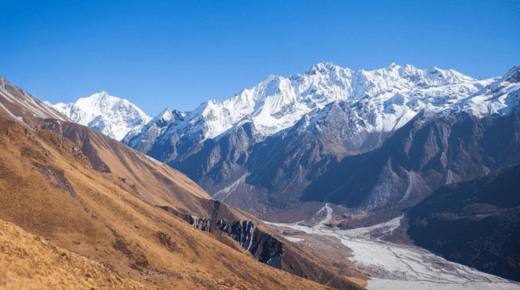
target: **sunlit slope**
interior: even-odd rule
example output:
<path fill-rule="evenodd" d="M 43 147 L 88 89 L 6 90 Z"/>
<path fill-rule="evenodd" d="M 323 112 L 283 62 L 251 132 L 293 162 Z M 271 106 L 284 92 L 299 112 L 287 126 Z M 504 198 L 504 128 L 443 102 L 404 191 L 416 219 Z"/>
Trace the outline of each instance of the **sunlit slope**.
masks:
<path fill-rule="evenodd" d="M 233 241 L 222 239 L 225 243 L 215 239 L 214 235 L 200 231 L 165 211 L 141 200 L 134 186 L 116 174 L 93 170 L 88 159 L 74 143 L 49 131 L 33 131 L 0 115 L 0 219 L 14 224 L 33 234 L 41 237 L 62 248 L 103 264 L 125 278 L 144 284 L 146 288 L 209 289 L 286 289 L 317 289 L 325 287 L 291 275 L 255 261 Z"/>
<path fill-rule="evenodd" d="M 42 120 L 41 129 L 50 130 L 74 142 L 90 160 L 94 170 L 115 174 L 123 179 L 141 199 L 151 204 L 158 205 L 167 205 L 192 214 L 202 215 L 206 214 L 206 209 L 200 207 L 200 199 L 212 199 L 209 195 L 194 182 L 181 173 L 130 148 L 113 139 L 108 138 L 101 133 L 84 126 L 68 122 L 63 122 L 53 119 Z"/>
<path fill-rule="evenodd" d="M 199 282 L 186 282 L 187 277 L 203 271 L 230 279 L 247 280 L 245 285 L 264 286 L 266 278 L 275 281 L 270 272 L 286 275 L 275 269 L 259 264 L 257 260 L 296 275 L 339 289 L 360 289 L 352 281 L 352 277 L 364 277 L 358 273 L 330 266 L 331 261 L 297 248 L 289 242 L 265 229 L 261 221 L 241 211 L 212 199 L 196 184 L 184 175 L 90 128 L 75 124 L 29 94 L 4 79 L 0 79 L 0 101 L 5 129 L 5 148 L 0 150 L 5 158 L 0 160 L 1 188 L 17 194 L 1 196 L 4 202 L 0 207 L 0 216 L 33 233 L 37 233 L 64 248 L 103 263 L 129 277 L 137 274 L 141 281 L 163 285 L 202 288 Z M 230 262 L 243 259 L 259 268 L 261 275 L 244 274 L 246 268 Z M 160 251 L 164 248 L 184 258 L 170 257 Z M 201 283 L 206 288 L 213 288 L 221 282 Z M 188 247 L 197 258 L 187 254 L 182 247 Z M 221 262 L 211 266 L 221 256 L 227 256 Z M 190 233 L 195 232 L 203 238 L 194 238 Z M 231 249 L 239 256 L 225 254 Z M 274 289 L 286 285 L 275 283 Z M 299 282 L 305 288 L 310 282 Z M 204 277 L 204 281 L 213 281 L 210 277 Z M 201 224 L 213 225 L 202 229 Z M 156 275 L 157 281 L 148 275 Z M 299 278 L 291 276 L 288 281 Z M 199 266 L 201 260 L 205 266 Z"/>
<path fill-rule="evenodd" d="M 58 247 L 44 240 L 40 237 L 33 235 L 10 223 L 0 220 L 0 268 L 0 288 L 5 289 L 89 289 L 144 289 L 144 285 L 123 277 L 104 265 Z"/>

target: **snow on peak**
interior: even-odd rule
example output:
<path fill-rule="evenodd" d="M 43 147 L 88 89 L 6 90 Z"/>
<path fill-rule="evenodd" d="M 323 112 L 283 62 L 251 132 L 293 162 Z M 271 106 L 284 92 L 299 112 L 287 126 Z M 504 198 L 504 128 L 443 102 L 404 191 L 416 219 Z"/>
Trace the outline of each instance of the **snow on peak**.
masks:
<path fill-rule="evenodd" d="M 387 68 L 391 69 L 396 67 L 400 67 L 399 66 L 397 63 L 393 62 L 389 65 L 389 67 Z"/>
<path fill-rule="evenodd" d="M 109 95 L 105 90 L 101 92 L 93 94 L 88 97 L 78 99 L 75 103 L 59 103 L 55 105 L 50 105 L 56 110 L 78 123 L 95 129 L 116 140 L 120 140 L 131 130 L 137 127 L 142 127 L 152 119 L 136 106 L 127 100 Z"/>
<path fill-rule="evenodd" d="M 455 99 L 464 98 L 484 87 L 490 82 L 476 80 L 453 70 L 444 70 L 434 67 L 418 69 L 408 64 L 403 66 L 393 63 L 387 67 L 370 71 L 342 68 L 327 61 L 312 66 L 302 74 L 293 74 L 287 78 L 273 75 L 269 76 L 253 88 L 245 89 L 238 94 L 222 102 L 212 100 L 202 104 L 195 110 L 187 114 L 184 123 L 180 123 L 168 129 L 167 137 L 177 133 L 182 135 L 187 133 L 201 136 L 202 140 L 215 138 L 236 126 L 249 122 L 254 124 L 255 134 L 266 137 L 293 126 L 306 114 L 319 111 L 329 104 L 336 102 L 362 103 L 370 114 L 362 114 L 361 118 L 372 118 L 364 123 L 373 123 L 373 130 L 392 130 L 401 125 L 414 116 L 420 109 L 427 108 L 439 110 L 453 103 Z"/>
<path fill-rule="evenodd" d="M 171 124 L 178 122 L 183 122 L 186 115 L 186 113 L 181 111 L 176 110 L 172 110 L 168 107 L 144 126 L 133 129 L 122 139 L 122 142 L 130 146 L 139 150 L 143 150 L 149 148 L 153 144 L 152 140 L 163 134 Z"/>
<path fill-rule="evenodd" d="M 153 119 L 154 121 L 157 120 L 169 121 L 175 118 L 170 108 L 168 107 L 164 110 L 157 116 Z"/>
<path fill-rule="evenodd" d="M 492 79 L 489 84 L 466 100 L 460 101 L 458 105 L 464 110 L 478 117 L 495 114 L 504 115 L 509 114 L 513 109 L 519 107 L 520 99 L 520 67 L 514 66 L 502 77 Z"/>
<path fill-rule="evenodd" d="M 325 74 L 340 68 L 340 67 L 335 65 L 331 62 L 321 62 L 309 68 L 304 74 L 309 75 L 314 75 L 319 73 L 321 74 Z"/>
<path fill-rule="evenodd" d="M 520 81 L 520 66 L 513 66 L 500 80 L 500 82 L 517 83 L 519 83 Z"/>

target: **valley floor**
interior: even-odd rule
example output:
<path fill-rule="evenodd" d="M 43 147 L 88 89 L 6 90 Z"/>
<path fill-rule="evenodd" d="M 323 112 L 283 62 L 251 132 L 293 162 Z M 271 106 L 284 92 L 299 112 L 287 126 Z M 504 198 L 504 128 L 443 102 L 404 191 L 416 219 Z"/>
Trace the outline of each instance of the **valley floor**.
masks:
<path fill-rule="evenodd" d="M 336 238 L 345 246 L 352 250 L 354 265 L 359 271 L 369 274 L 371 277 L 367 288 L 372 290 L 383 289 L 448 289 L 452 290 L 475 289 L 520 289 L 520 284 L 492 275 L 478 271 L 469 267 L 448 261 L 422 248 L 410 245 L 393 243 L 383 240 L 379 237 L 391 234 L 401 223 L 402 216 L 387 222 L 370 227 L 347 230 L 334 229 L 325 225 L 333 218 L 333 209 L 327 205 L 316 214 L 326 211 L 327 216 L 313 227 L 303 225 L 299 222 L 287 224 L 265 222 L 280 229 L 287 228 L 294 230 L 289 232 L 284 230 L 285 237 L 295 243 L 304 243 L 307 238 L 318 236 L 328 236 Z"/>

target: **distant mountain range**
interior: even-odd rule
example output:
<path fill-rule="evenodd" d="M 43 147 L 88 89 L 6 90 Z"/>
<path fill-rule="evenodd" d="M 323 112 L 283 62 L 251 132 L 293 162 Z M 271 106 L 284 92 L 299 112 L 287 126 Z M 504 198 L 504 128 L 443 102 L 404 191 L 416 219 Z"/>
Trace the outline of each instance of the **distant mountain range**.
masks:
<path fill-rule="evenodd" d="M 511 162 L 507 153 L 518 144 L 512 137 L 519 132 L 507 122 L 516 122 L 520 85 L 518 80 L 519 68 L 514 67 L 502 77 L 483 80 L 475 79 L 453 70 L 444 70 L 436 68 L 418 69 L 410 65 L 401 66 L 396 64 L 375 71 L 353 70 L 328 63 L 319 63 L 302 74 L 295 74 L 288 77 L 270 76 L 258 85 L 222 102 L 210 100 L 189 113 L 167 109 L 150 121 L 144 117 L 133 127 L 126 125 L 128 133 L 122 142 L 181 171 L 197 182 L 214 197 L 239 206 L 261 217 L 264 213 L 298 207 L 308 201 L 329 202 L 363 210 L 376 210 L 390 207 L 400 209 L 414 205 L 442 185 L 475 178 Z M 90 111 L 109 112 L 114 110 L 103 107 Z M 101 115 L 100 119 L 111 120 L 110 116 Z M 82 123 L 96 124 L 90 118 Z M 123 113 L 119 116 L 135 115 Z"/>

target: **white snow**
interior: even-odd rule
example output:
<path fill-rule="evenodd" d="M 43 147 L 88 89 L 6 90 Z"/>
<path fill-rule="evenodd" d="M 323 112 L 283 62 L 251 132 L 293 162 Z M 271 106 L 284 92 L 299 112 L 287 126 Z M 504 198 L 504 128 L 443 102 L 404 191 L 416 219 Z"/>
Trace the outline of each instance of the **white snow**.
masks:
<path fill-rule="evenodd" d="M 305 240 L 303 239 L 294 237 L 286 236 L 282 236 L 286 239 L 292 242 L 300 242 Z"/>
<path fill-rule="evenodd" d="M 376 112 L 372 130 L 381 131 L 392 131 L 408 122 L 421 109 L 436 100 L 428 96 L 437 94 L 444 98 L 450 91 L 459 91 L 462 85 L 465 89 L 463 94 L 457 93 L 458 98 L 467 97 L 469 93 L 477 91 L 484 85 L 486 81 L 478 81 L 451 70 L 444 71 L 434 68 L 419 70 L 410 65 L 402 67 L 393 63 L 390 67 L 372 71 L 353 71 L 347 68 L 341 68 L 330 63 L 320 63 L 302 74 L 296 74 L 289 77 L 271 76 L 251 89 L 246 89 L 237 95 L 220 103 L 214 100 L 207 103 L 200 108 L 204 117 L 205 139 L 214 138 L 244 120 L 253 122 L 258 133 L 264 136 L 268 136 L 294 125 L 305 115 L 316 109 L 321 109 L 332 102 L 343 101 L 354 103 L 365 97 L 369 97 L 370 107 Z M 424 91 L 424 100 L 418 100 L 420 107 L 412 108 L 405 105 L 416 95 L 417 90 Z"/>
<path fill-rule="evenodd" d="M 184 120 L 173 125 L 159 139 L 166 143 L 172 135 L 193 136 L 200 142 L 208 139 L 219 138 L 234 128 L 248 122 L 253 124 L 254 135 L 266 137 L 296 125 L 303 117 L 302 130 L 319 129 L 318 121 L 326 115 L 331 103 L 345 102 L 351 109 L 351 119 L 364 125 L 356 125 L 353 133 L 364 132 L 393 132 L 406 124 L 422 110 L 433 113 L 457 110 L 463 110 L 480 117 L 495 113 L 504 114 L 512 101 L 506 97 L 490 99 L 487 91 L 483 89 L 500 79 L 477 80 L 452 70 L 443 70 L 433 67 L 425 69 L 418 69 L 410 65 L 401 66 L 394 63 L 388 67 L 370 71 L 361 70 L 355 71 L 328 63 L 319 63 L 302 74 L 295 74 L 288 77 L 270 76 L 253 88 L 245 89 L 238 94 L 222 102 L 211 100 L 201 105 L 193 111 L 186 113 Z M 518 84 L 511 84 L 515 88 L 508 88 L 511 92 L 518 91 Z"/>
<path fill-rule="evenodd" d="M 51 106 L 61 113 L 78 123 L 82 125 L 88 126 L 98 130 L 110 137 L 117 140 L 121 140 L 131 130 L 141 128 L 152 119 L 136 106 L 125 99 L 121 99 L 110 95 L 107 92 L 103 91 L 84 98 L 80 98 L 74 103 L 60 103 Z"/>
<path fill-rule="evenodd" d="M 166 130 L 171 123 L 175 122 L 177 117 L 183 117 L 184 113 L 183 112 L 175 111 L 175 115 L 170 109 L 171 108 L 166 108 L 165 110 L 155 117 L 144 126 L 138 126 L 131 129 L 126 136 L 124 142 L 128 142 L 128 145 L 133 148 L 136 148 L 139 143 L 142 142 L 146 143 L 151 142 L 156 139 L 150 140 L 146 137 L 154 137 L 162 135 Z"/>

